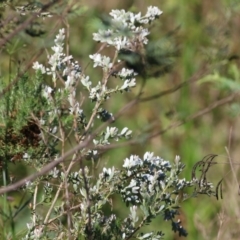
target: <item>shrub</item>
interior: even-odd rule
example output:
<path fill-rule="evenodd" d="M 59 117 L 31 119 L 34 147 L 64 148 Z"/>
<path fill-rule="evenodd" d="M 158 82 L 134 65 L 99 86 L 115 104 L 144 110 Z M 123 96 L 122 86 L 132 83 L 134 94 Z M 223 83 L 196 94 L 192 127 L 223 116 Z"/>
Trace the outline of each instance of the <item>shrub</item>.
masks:
<path fill-rule="evenodd" d="M 132 155 L 124 160 L 121 170 L 114 166 L 102 169 L 98 175 L 93 173 L 89 160 L 93 162 L 104 161 L 102 154 L 114 146 L 114 142 L 124 140 L 130 143 L 132 131 L 126 127 L 120 129 L 114 125 L 118 118 L 118 114 L 114 115 L 107 107 L 106 102 L 113 101 L 115 94 L 131 94 L 131 89 L 136 86 L 136 77 L 140 66 L 144 66 L 144 61 L 139 53 L 143 52 L 148 43 L 149 27 L 163 13 L 156 7 L 149 6 L 145 15 L 137 14 L 123 10 L 111 10 L 108 28 L 100 30 L 93 34 L 93 39 L 103 44 L 98 52 L 89 56 L 94 68 L 100 68 L 102 73 L 101 80 L 96 70 L 97 83 L 85 74 L 85 70 L 73 57 L 65 52 L 65 29 L 60 29 L 55 39 L 55 45 L 51 48 L 52 54 L 48 54 L 48 64 L 34 62 L 35 75 L 28 71 L 17 78 L 16 84 L 11 89 L 6 81 L 2 80 L 2 89 L 9 89 L 2 94 L 0 109 L 0 139 L 1 143 L 0 160 L 5 187 L 1 188 L 0 192 L 5 194 L 5 210 L 7 214 L 8 199 L 6 193 L 17 189 L 32 197 L 14 212 L 10 211 L 4 218 L 11 223 L 3 232 L 4 236 L 18 239 L 22 235 L 23 239 L 150 239 L 162 239 L 164 235 L 164 229 L 157 232 L 142 232 L 142 227 L 149 224 L 159 216 L 170 223 L 172 230 L 182 236 L 187 236 L 187 232 L 177 218 L 181 202 L 201 194 L 218 196 L 212 185 L 207 179 L 206 174 L 215 156 L 210 156 L 196 164 L 192 177 L 189 181 L 179 176 L 184 167 L 177 155 L 174 161 L 167 161 L 149 152 L 145 153 L 143 157 Z M 23 235 L 15 233 L 14 218 L 27 204 L 31 210 L 31 218 L 28 222 L 26 231 Z M 17 166 L 26 165 L 37 172 L 16 183 L 12 183 L 9 165 L 13 163 Z M 112 203 L 112 198 L 120 198 L 126 205 L 128 213 L 125 217 L 117 214 Z M 113 50 L 115 54 L 107 56 L 100 53 L 106 48 Z M 66 152 L 66 143 L 75 141 L 75 147 Z M 92 113 L 86 110 L 86 105 L 92 105 Z M 202 173 L 197 177 L 196 170 L 199 166 Z M 141 95 L 141 91 L 131 105 L 135 103 Z M 114 85 L 108 82 L 115 78 Z M 189 194 L 182 193 L 189 188 Z M 146 79 L 148 74 L 141 72 Z"/>

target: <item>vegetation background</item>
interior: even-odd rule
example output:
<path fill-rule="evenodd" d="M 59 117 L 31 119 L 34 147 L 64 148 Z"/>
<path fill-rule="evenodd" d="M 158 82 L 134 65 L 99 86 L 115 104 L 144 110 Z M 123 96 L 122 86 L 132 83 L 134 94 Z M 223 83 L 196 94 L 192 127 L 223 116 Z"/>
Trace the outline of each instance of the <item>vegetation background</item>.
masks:
<path fill-rule="evenodd" d="M 151 151 L 165 159 L 174 159 L 175 155 L 180 155 L 182 160 L 186 165 L 185 178 L 190 179 L 193 165 L 207 155 L 213 153 L 218 155 L 217 160 L 218 164 L 211 169 L 210 176 L 214 184 L 224 177 L 223 192 L 223 199 L 209 198 L 205 196 L 187 201 L 183 203 L 180 218 L 189 235 L 188 239 L 202 240 L 215 239 L 239 239 L 240 197 L 238 193 L 239 183 L 239 165 L 240 145 L 239 116 L 240 112 L 239 97 L 229 100 L 225 100 L 234 93 L 240 90 L 240 2 L 236 0 L 147 0 L 128 0 L 124 1 L 114 0 L 84 0 L 79 4 L 83 7 L 76 13 L 70 14 L 65 22 L 60 6 L 56 16 L 45 20 L 44 29 L 47 33 L 38 38 L 28 35 L 23 31 L 13 38 L 5 50 L 1 50 L 0 63 L 1 75 L 6 75 L 13 69 L 17 69 L 37 52 L 44 48 L 38 61 L 46 59 L 46 49 L 53 45 L 54 37 L 62 26 L 69 26 L 69 53 L 84 66 L 89 62 L 88 56 L 96 51 L 99 47 L 92 39 L 92 35 L 102 24 L 99 19 L 104 20 L 112 9 L 122 9 L 145 13 L 148 6 L 158 6 L 163 12 L 158 21 L 151 30 L 150 37 L 152 41 L 160 40 L 163 72 L 157 76 L 147 77 L 143 95 L 145 97 L 170 89 L 172 93 L 141 103 L 118 120 L 119 127 L 127 126 L 136 134 L 146 132 L 146 139 L 148 130 L 159 134 L 147 141 L 142 136 L 138 145 L 124 147 L 107 152 L 99 163 L 99 167 L 116 165 L 121 167 L 125 158 L 132 154 L 142 155 L 147 151 Z M 138 86 L 133 94 L 115 96 L 115 101 L 108 102 L 109 108 L 114 113 L 131 100 L 138 91 Z M 147 227 L 159 230 L 166 228 L 160 219 Z M 27 215 L 21 214 L 19 228 L 26 226 Z M 124 204 L 116 199 L 113 204 L 118 206 L 118 211 L 123 212 Z M 180 239 L 169 230 L 165 239 Z M 16 175 L 25 176 L 27 170 L 16 169 Z M 89 70 L 87 73 L 97 82 L 97 76 Z M 18 197 L 15 193 L 13 204 L 17 204 Z M 140 75 L 138 82 L 144 81 Z M 222 105 L 218 102 L 224 98 Z M 154 69 L 149 69 L 151 75 Z"/>

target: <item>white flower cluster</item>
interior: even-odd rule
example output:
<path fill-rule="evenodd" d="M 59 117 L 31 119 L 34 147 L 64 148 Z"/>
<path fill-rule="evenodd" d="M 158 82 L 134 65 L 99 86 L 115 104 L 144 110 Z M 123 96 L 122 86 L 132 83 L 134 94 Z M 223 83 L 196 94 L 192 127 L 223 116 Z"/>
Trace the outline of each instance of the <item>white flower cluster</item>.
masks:
<path fill-rule="evenodd" d="M 136 79 L 134 78 L 130 79 L 126 79 L 124 82 L 124 84 L 120 87 L 120 91 L 121 90 L 129 91 L 129 89 L 136 86 Z"/>
<path fill-rule="evenodd" d="M 130 91 L 130 88 L 132 88 L 136 86 L 136 79 L 133 77 L 137 75 L 137 73 L 133 71 L 135 70 L 123 68 L 116 74 L 121 80 L 125 80 L 124 81 L 123 85 L 118 89 L 121 91 Z"/>
<path fill-rule="evenodd" d="M 131 12 L 127 12 L 124 10 L 113 10 L 110 12 L 111 20 L 111 28 L 106 30 L 100 30 L 96 33 L 93 34 L 93 39 L 98 42 L 107 43 L 108 46 L 113 46 L 118 52 L 123 49 L 125 50 L 136 51 L 143 45 L 148 43 L 147 37 L 149 34 L 149 30 L 141 25 L 150 23 L 162 14 L 162 11 L 156 7 L 150 6 L 144 16 L 141 16 L 141 13 L 135 14 Z M 124 91 L 128 91 L 132 88 L 136 86 L 136 81 L 134 76 L 138 75 L 133 71 L 124 68 L 117 73 L 113 73 L 113 75 L 117 76 L 124 81 L 123 85 L 117 88 L 120 92 Z M 105 73 L 110 73 L 113 66 L 110 58 L 97 53 L 89 56 L 93 61 L 93 67 L 101 67 Z M 91 99 L 99 99 L 100 96 L 96 94 L 101 95 L 101 91 L 98 87 L 91 95 Z M 86 86 L 89 87 L 89 84 Z"/>
<path fill-rule="evenodd" d="M 98 66 L 102 67 L 103 69 L 107 69 L 112 68 L 112 66 L 111 59 L 109 57 L 101 55 L 102 54 L 97 53 L 89 56 L 91 60 L 92 59 L 94 62 L 93 68 L 94 66 L 94 68 Z"/>
<path fill-rule="evenodd" d="M 106 145 L 110 144 L 109 140 L 114 139 L 116 141 L 117 141 L 122 138 L 129 139 L 131 137 L 132 131 L 127 128 L 128 127 L 123 128 L 121 132 L 119 134 L 119 129 L 115 127 L 107 127 L 105 131 L 102 135 L 103 135 L 103 138 L 100 140 L 98 140 L 94 139 L 93 142 L 95 145 Z"/>
<path fill-rule="evenodd" d="M 131 174 L 131 171 L 132 169 L 137 168 L 141 166 L 143 166 L 143 164 L 150 164 L 150 166 L 157 166 L 161 168 L 163 168 L 169 171 L 171 169 L 171 165 L 169 161 L 164 160 L 161 158 L 157 156 L 156 158 L 153 153 L 147 152 L 146 152 L 143 157 L 143 161 L 140 157 L 136 155 L 131 155 L 130 158 L 127 158 L 125 159 L 123 167 L 129 170 L 130 170 L 129 174 Z"/>
<path fill-rule="evenodd" d="M 54 54 L 48 56 L 49 60 L 48 63 L 49 63 L 51 67 L 49 68 L 44 67 L 43 65 L 36 62 L 33 64 L 33 68 L 37 70 L 40 70 L 42 74 L 46 73 L 46 74 L 54 76 L 53 77 L 53 81 L 56 82 L 56 77 L 58 69 L 59 71 L 64 69 L 66 71 L 65 67 L 69 62 L 72 58 L 72 56 L 67 56 L 65 55 L 67 54 L 63 53 L 64 47 L 63 49 L 65 36 L 65 31 L 64 29 L 60 29 L 59 32 L 54 41 L 55 42 L 55 46 L 51 47 L 54 52 Z"/>
<path fill-rule="evenodd" d="M 32 221 L 31 223 L 27 223 L 28 232 L 24 239 L 22 240 L 33 239 L 41 239 L 42 234 L 43 236 L 43 232 L 44 226 L 43 225 L 36 227 L 34 225 Z"/>
<path fill-rule="evenodd" d="M 147 12 L 145 16 L 146 21 L 145 19 L 144 21 L 144 17 L 140 22 L 145 23 L 149 23 L 149 21 L 152 21 L 156 19 L 154 18 L 156 18 L 162 14 L 162 11 L 156 7 L 154 6 L 149 6 L 147 10 Z"/>
<path fill-rule="evenodd" d="M 134 70 L 130 69 L 123 68 L 118 72 L 118 76 L 122 79 L 129 79 L 137 75 L 136 71 L 135 73 Z"/>
<path fill-rule="evenodd" d="M 121 194 L 123 195 L 125 202 L 130 202 L 134 204 L 142 202 L 138 195 L 144 195 L 146 191 L 151 195 L 155 194 L 155 191 L 165 191 L 166 186 L 169 181 L 171 177 L 168 173 L 173 169 L 169 161 L 166 161 L 159 157 L 152 154 L 154 153 L 147 152 L 144 154 L 143 161 L 138 155 L 133 155 L 125 159 L 123 166 L 126 170 L 127 176 L 131 178 L 130 182 L 125 188 L 121 190 Z M 183 188 L 182 183 L 186 183 L 182 180 L 179 185 Z M 141 168 L 140 172 L 137 171 Z"/>
<path fill-rule="evenodd" d="M 115 47 L 118 51 L 122 49 L 136 50 L 137 45 L 140 43 L 147 44 L 148 41 L 147 36 L 149 33 L 148 29 L 141 26 L 141 24 L 148 24 L 161 15 L 163 12 L 156 7 L 150 6 L 147 11 L 146 15 L 142 16 L 141 17 L 141 13 L 135 14 L 131 12 L 127 12 L 124 10 L 113 10 L 109 13 L 112 18 L 112 28 L 107 30 L 99 30 L 99 32 L 93 34 L 93 38 L 95 41 L 107 43 L 107 44 Z"/>
<path fill-rule="evenodd" d="M 33 68 L 40 71 L 43 74 L 52 75 L 52 79 L 55 85 L 57 80 L 57 79 L 61 78 L 64 82 L 65 88 L 68 92 L 68 99 L 70 106 L 70 113 L 78 113 L 82 110 L 79 108 L 79 104 L 74 97 L 76 96 L 75 87 L 80 78 L 83 82 L 89 79 L 81 73 L 81 68 L 77 62 L 74 62 L 72 56 L 67 56 L 64 52 L 65 29 L 60 29 L 59 32 L 54 41 L 56 46 L 51 47 L 54 53 L 48 56 L 48 62 L 51 67 L 46 67 L 36 61 L 33 65 Z M 43 90 L 43 96 L 50 100 L 50 96 L 53 90 L 50 86 L 46 86 Z M 61 92 L 61 89 L 58 91 Z"/>

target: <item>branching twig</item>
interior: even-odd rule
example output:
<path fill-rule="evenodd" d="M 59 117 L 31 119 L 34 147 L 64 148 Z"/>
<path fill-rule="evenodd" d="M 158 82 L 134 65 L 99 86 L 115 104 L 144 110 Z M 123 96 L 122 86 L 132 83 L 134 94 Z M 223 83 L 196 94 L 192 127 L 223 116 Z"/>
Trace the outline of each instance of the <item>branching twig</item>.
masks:
<path fill-rule="evenodd" d="M 229 96 L 224 98 L 217 101 L 216 101 L 209 106 L 201 110 L 196 113 L 189 116 L 183 120 L 175 122 L 176 123 L 171 124 L 166 128 L 150 135 L 149 138 L 153 138 L 159 135 L 161 135 L 167 131 L 173 128 L 175 128 L 184 124 L 187 122 L 188 122 L 206 114 L 210 112 L 214 109 L 225 104 L 232 102 L 239 94 L 240 93 L 234 93 L 230 95 Z"/>
<path fill-rule="evenodd" d="M 40 176 L 44 175 L 62 162 L 68 157 L 75 153 L 77 151 L 84 148 L 89 145 L 89 144 L 94 137 L 94 135 L 93 135 L 86 140 L 73 148 L 64 154 L 64 156 L 62 156 L 59 158 L 55 160 L 53 158 L 52 160 L 49 164 L 45 165 L 40 171 L 29 176 L 13 184 L 9 185 L 6 187 L 4 187 L 0 188 L 0 194 L 2 194 L 13 191 L 17 189 L 25 184 L 29 181 L 33 181 Z"/>
<path fill-rule="evenodd" d="M 44 222 L 44 224 L 48 224 L 48 220 L 55 204 L 58 199 L 61 189 L 62 191 L 63 186 L 65 183 L 65 181 L 63 181 L 58 188 L 57 193 L 55 195 L 54 200 L 53 200 L 51 205 L 49 209 L 47 214 L 46 215 Z M 69 173 L 74 163 L 74 161 L 70 161 L 72 162 L 70 163 L 66 172 L 66 176 L 65 176 L 66 178 Z"/>
<path fill-rule="evenodd" d="M 149 101 L 160 98 L 164 96 L 175 92 L 185 86 L 196 81 L 197 80 L 208 73 L 210 71 L 204 67 L 201 69 L 191 77 L 187 80 L 183 82 L 178 85 L 174 86 L 174 87 L 169 89 L 153 95 L 148 97 L 145 97 L 140 99 L 139 98 L 140 102 L 144 102 Z"/>
<path fill-rule="evenodd" d="M 232 102 L 239 94 L 240 93 L 234 93 L 230 95 L 213 103 L 209 106 L 189 116 L 182 120 L 174 122 L 162 130 L 159 131 L 145 136 L 145 140 L 148 140 L 163 134 L 170 130 L 178 127 L 186 123 L 204 115 L 210 112 L 214 109 L 225 104 Z M 96 149 L 104 151 L 110 149 L 111 149 L 128 146 L 131 145 L 139 144 L 139 142 L 143 140 L 141 140 L 141 136 L 138 136 L 138 137 L 129 141 L 123 143 L 111 144 L 106 146 L 96 147 Z M 125 111 L 133 107 L 137 104 L 138 104 L 138 100 L 136 99 L 135 99 L 124 107 L 116 116 L 116 118 L 120 117 Z"/>

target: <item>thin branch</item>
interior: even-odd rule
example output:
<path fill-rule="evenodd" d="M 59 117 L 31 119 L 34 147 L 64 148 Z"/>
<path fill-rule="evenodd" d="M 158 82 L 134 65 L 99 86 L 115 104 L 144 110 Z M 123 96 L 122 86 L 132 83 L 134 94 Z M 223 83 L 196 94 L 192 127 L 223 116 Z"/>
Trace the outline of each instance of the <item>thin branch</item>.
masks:
<path fill-rule="evenodd" d="M 92 223 L 91 210 L 91 206 L 89 189 L 87 178 L 85 173 L 85 169 L 84 166 L 83 161 L 80 161 L 80 166 L 82 170 L 83 178 L 86 192 L 87 202 L 88 221 L 87 225 L 88 233 L 88 239 L 91 240 L 92 238 Z"/>
<path fill-rule="evenodd" d="M 31 181 L 29 182 L 33 181 L 40 176 L 44 175 L 45 174 L 51 170 L 77 151 L 82 149 L 89 145 L 89 144 L 95 136 L 96 135 L 93 135 L 87 139 L 83 142 L 77 145 L 73 148 L 67 152 L 62 156 L 55 160 L 53 158 L 52 160 L 49 164 L 45 165 L 40 171 L 33 174 L 13 184 L 9 185 L 6 187 L 4 187 L 0 188 L 0 194 L 2 194 L 13 191 L 26 184 L 26 182 Z"/>
<path fill-rule="evenodd" d="M 33 201 L 33 205 L 32 210 L 33 214 L 32 212 L 33 216 L 33 224 L 35 227 L 36 223 L 36 204 L 37 200 L 38 188 L 38 183 L 35 187 Z"/>
<path fill-rule="evenodd" d="M 240 94 L 238 93 L 234 93 L 230 95 L 229 96 L 217 101 L 216 101 L 209 106 L 204 109 L 199 111 L 196 113 L 189 116 L 183 120 L 175 122 L 176 123 L 171 124 L 166 128 L 162 130 L 157 132 L 150 135 L 149 138 L 153 138 L 159 135 L 161 135 L 167 131 L 173 128 L 175 128 L 182 125 L 186 123 L 210 112 L 214 109 L 220 106 L 224 105 L 233 101 L 235 97 L 236 97 Z"/>
<path fill-rule="evenodd" d="M 140 102 L 144 102 L 149 101 L 160 98 L 164 96 L 175 92 L 185 86 L 196 81 L 197 80 L 208 73 L 210 71 L 204 67 L 203 68 L 187 80 L 183 82 L 178 85 L 174 86 L 174 87 L 161 92 L 150 96 L 149 97 L 145 97 L 140 99 Z"/>
<path fill-rule="evenodd" d="M 65 181 L 68 181 L 66 179 L 72 167 L 75 162 L 72 160 L 69 165 L 68 168 L 64 177 L 65 177 L 64 181 L 59 185 L 61 186 L 59 186 L 53 201 L 52 202 L 52 203 L 46 215 L 44 222 L 44 224 L 47 224 L 48 222 L 48 220 L 55 205 L 56 201 L 57 201 L 61 190 L 62 190 L 63 186 L 65 183 Z"/>
<path fill-rule="evenodd" d="M 209 106 L 191 115 L 180 121 L 177 121 L 171 124 L 164 129 L 156 132 L 152 134 L 146 135 L 144 138 L 145 141 L 161 135 L 174 128 L 176 128 L 186 123 L 204 115 L 210 112 L 214 109 L 225 104 L 232 102 L 236 96 L 237 97 L 240 93 L 234 93 L 226 97 L 215 102 Z M 138 136 L 138 137 L 129 141 L 123 143 L 111 144 L 107 146 L 101 146 L 94 148 L 97 150 L 101 150 L 103 151 L 116 148 L 139 144 L 142 140 L 141 136 Z M 134 106 L 139 102 L 135 99 L 124 107 L 120 112 L 120 114 L 118 114 L 118 117 L 125 111 L 130 108 Z"/>
<path fill-rule="evenodd" d="M 15 190 L 20 187 L 27 183 L 26 182 L 35 180 L 36 178 L 45 174 L 62 162 L 68 157 L 75 153 L 75 152 L 80 150 L 90 145 L 90 144 L 99 131 L 105 127 L 110 123 L 106 122 L 95 131 L 95 133 L 90 136 L 82 142 L 67 152 L 61 157 L 51 162 L 43 167 L 40 171 L 29 176 L 13 184 L 0 188 L 0 194 L 3 194 Z M 214 109 L 225 104 L 233 101 L 235 97 L 239 95 L 239 93 L 234 93 L 224 98 L 215 102 L 206 108 L 201 110 L 194 114 L 181 121 L 178 121 L 170 125 L 164 129 L 160 131 L 154 133 L 147 136 L 146 139 L 151 139 L 155 137 L 163 134 L 169 130 L 177 127 L 182 125 L 187 122 L 195 119 L 201 116 L 210 112 Z M 106 146 L 100 147 L 95 148 L 100 150 L 105 151 L 109 149 L 117 148 L 125 146 L 129 146 L 131 144 L 138 144 L 140 139 L 138 136 L 138 140 L 134 139 L 130 141 L 124 143 L 118 144 L 113 144 Z M 127 108 L 132 107 L 139 101 L 133 100 L 128 106 L 123 108 L 118 115 L 118 118 L 122 114 L 124 110 L 129 109 Z"/>

